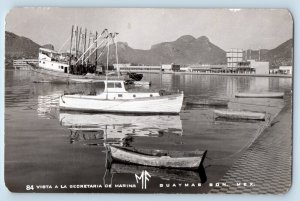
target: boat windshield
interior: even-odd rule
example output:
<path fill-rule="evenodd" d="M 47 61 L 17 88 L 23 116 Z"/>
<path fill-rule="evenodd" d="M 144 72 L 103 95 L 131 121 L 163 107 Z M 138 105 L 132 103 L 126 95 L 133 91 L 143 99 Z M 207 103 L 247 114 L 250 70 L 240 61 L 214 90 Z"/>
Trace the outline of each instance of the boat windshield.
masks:
<path fill-rule="evenodd" d="M 108 82 L 107 84 L 107 88 L 122 88 L 122 84 L 119 82 Z"/>
<path fill-rule="evenodd" d="M 105 82 L 105 91 L 114 92 L 126 92 L 126 90 L 123 82 L 119 81 L 109 81 Z"/>

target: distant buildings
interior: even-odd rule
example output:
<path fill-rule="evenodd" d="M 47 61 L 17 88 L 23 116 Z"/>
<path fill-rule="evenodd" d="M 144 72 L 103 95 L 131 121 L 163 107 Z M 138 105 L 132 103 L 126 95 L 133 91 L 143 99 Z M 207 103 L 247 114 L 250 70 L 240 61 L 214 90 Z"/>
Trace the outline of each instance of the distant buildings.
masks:
<path fill-rule="evenodd" d="M 139 66 L 128 64 L 113 64 L 114 68 L 115 69 L 121 72 L 161 72 L 162 70 L 162 66 L 153 66 L 139 65 Z"/>
<path fill-rule="evenodd" d="M 245 56 L 244 58 L 244 52 L 242 49 L 232 48 L 226 53 L 227 61 L 227 72 L 238 73 L 246 73 L 265 74 L 269 74 L 269 62 L 261 61 L 260 60 L 260 55 L 258 61 L 253 59 L 248 60 L 247 58 L 249 57 Z"/>
<path fill-rule="evenodd" d="M 162 71 L 172 71 L 177 72 L 175 71 L 180 71 L 180 65 L 178 65 L 173 63 L 171 64 L 163 64 L 161 65 L 162 69 Z"/>
<path fill-rule="evenodd" d="M 278 73 L 285 74 L 292 74 L 293 73 L 293 69 L 292 66 L 280 66 L 278 71 L 280 72 Z"/>
<path fill-rule="evenodd" d="M 243 50 L 241 49 L 233 48 L 228 51 L 227 51 L 226 55 L 227 61 L 227 67 L 230 68 L 235 68 L 240 67 L 240 63 L 244 62 L 243 61 Z"/>

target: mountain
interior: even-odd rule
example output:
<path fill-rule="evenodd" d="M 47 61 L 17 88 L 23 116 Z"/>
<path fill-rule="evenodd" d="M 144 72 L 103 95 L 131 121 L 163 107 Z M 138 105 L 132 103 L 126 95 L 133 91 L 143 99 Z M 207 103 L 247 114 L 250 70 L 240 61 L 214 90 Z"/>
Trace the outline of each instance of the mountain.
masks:
<path fill-rule="evenodd" d="M 290 39 L 285 42 L 281 44 L 273 49 L 268 50 L 264 49 L 258 50 L 248 50 L 244 51 L 244 55 L 249 59 L 259 60 L 259 57 L 261 61 L 269 61 L 270 63 L 270 68 L 275 68 L 284 65 L 293 65 L 292 57 L 293 45 L 293 39 Z"/>
<path fill-rule="evenodd" d="M 205 36 L 203 36 L 196 38 L 190 35 L 185 35 L 178 38 L 177 40 L 169 42 L 164 42 L 153 45 L 150 49 L 146 50 L 135 49 L 130 47 L 126 42 L 118 42 L 118 53 L 119 63 L 131 63 L 137 65 L 157 65 L 174 63 L 183 65 L 194 64 L 226 64 L 226 52 L 214 44 Z M 28 58 L 38 58 L 38 50 L 41 46 L 26 37 L 22 37 L 10 32 L 5 32 L 5 53 L 6 63 L 11 63 L 13 59 Z M 262 61 L 269 61 L 271 68 L 277 67 L 281 65 L 291 65 L 293 42 L 292 38 L 273 49 L 269 50 L 263 49 L 259 51 L 249 50 L 245 51 L 248 59 L 254 59 L 258 60 L 259 56 Z M 115 45 L 111 45 L 110 48 L 109 63 L 111 64 L 116 62 L 115 51 Z M 106 53 L 104 52 L 100 58 L 100 62 L 106 63 Z M 51 49 L 54 49 L 53 45 L 49 44 L 42 46 Z M 98 54 L 102 51 L 98 50 Z"/>
<path fill-rule="evenodd" d="M 174 63 L 183 65 L 190 64 L 226 64 L 226 52 L 209 41 L 209 40 L 206 36 L 202 36 L 196 39 L 192 36 L 188 35 L 184 35 L 174 41 L 170 42 L 165 42 L 153 45 L 149 50 L 144 50 L 134 49 L 128 46 L 128 44 L 123 42 L 118 42 L 118 51 L 119 63 L 132 63 L 138 65 L 140 64 L 145 65 L 157 65 Z M 113 45 L 111 48 L 110 55 L 111 63 L 115 57 L 115 48 Z M 101 59 L 105 59 L 105 55 L 103 55 Z"/>
<path fill-rule="evenodd" d="M 37 58 L 38 56 L 38 50 L 40 47 L 40 45 L 25 37 L 22 37 L 10 32 L 5 31 L 5 57 L 6 63 L 12 63 L 13 58 L 14 59 L 27 58 Z"/>
<path fill-rule="evenodd" d="M 293 52 L 293 39 L 290 39 L 275 48 L 268 51 L 266 60 L 270 62 L 270 66 L 275 67 L 275 66 L 288 65 L 293 65 L 292 56 Z"/>
<path fill-rule="evenodd" d="M 54 46 L 51 44 L 46 44 L 42 46 L 42 47 L 47 49 L 54 50 Z"/>

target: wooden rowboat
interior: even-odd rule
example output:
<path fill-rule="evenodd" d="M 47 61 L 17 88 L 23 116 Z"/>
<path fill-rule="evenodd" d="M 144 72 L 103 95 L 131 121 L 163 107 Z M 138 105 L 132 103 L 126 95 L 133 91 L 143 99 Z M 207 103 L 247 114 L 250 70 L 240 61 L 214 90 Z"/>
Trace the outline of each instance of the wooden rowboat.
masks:
<path fill-rule="evenodd" d="M 266 113 L 253 112 L 247 111 L 242 111 L 224 110 L 214 110 L 215 117 L 218 117 L 232 119 L 239 119 L 256 120 L 265 120 Z"/>
<path fill-rule="evenodd" d="M 203 99 L 205 100 L 200 100 L 192 102 L 193 101 L 190 101 L 186 102 L 186 105 L 193 105 L 208 106 L 223 107 L 227 107 L 229 101 L 225 100 L 219 100 L 207 99 Z"/>
<path fill-rule="evenodd" d="M 264 93 L 239 93 L 235 94 L 235 97 L 242 98 L 283 98 L 284 94 L 283 92 L 268 92 Z"/>
<path fill-rule="evenodd" d="M 165 168 L 185 169 L 194 170 L 198 170 L 201 166 L 205 158 L 207 151 L 191 151 L 187 152 L 177 151 L 157 150 L 147 149 L 140 149 L 120 147 L 115 146 L 111 145 L 107 145 L 108 153 L 113 161 L 117 161 L 125 163 L 147 166 Z"/>

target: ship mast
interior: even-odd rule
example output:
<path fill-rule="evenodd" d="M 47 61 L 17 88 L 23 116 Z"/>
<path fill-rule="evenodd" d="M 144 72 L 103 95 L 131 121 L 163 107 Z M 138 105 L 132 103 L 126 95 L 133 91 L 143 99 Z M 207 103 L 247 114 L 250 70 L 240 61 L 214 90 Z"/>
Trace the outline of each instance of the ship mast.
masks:
<path fill-rule="evenodd" d="M 72 47 L 73 35 L 74 25 L 72 25 L 71 37 L 70 46 L 70 53 L 69 62 L 69 66 L 71 66 L 71 59 L 72 51 Z"/>
<path fill-rule="evenodd" d="M 117 65 L 117 69 L 118 79 L 120 76 L 120 70 L 118 61 L 118 57 L 117 44 L 117 37 L 118 33 L 114 33 L 114 40 L 116 48 L 115 47 L 116 51 L 116 57 Z"/>
<path fill-rule="evenodd" d="M 106 99 L 108 99 L 108 85 L 107 81 L 108 79 L 107 75 L 108 71 L 108 67 L 109 53 L 109 47 L 110 41 L 111 33 L 110 33 L 107 39 L 108 40 L 107 43 L 107 57 L 106 70 L 105 75 L 106 73 Z"/>

